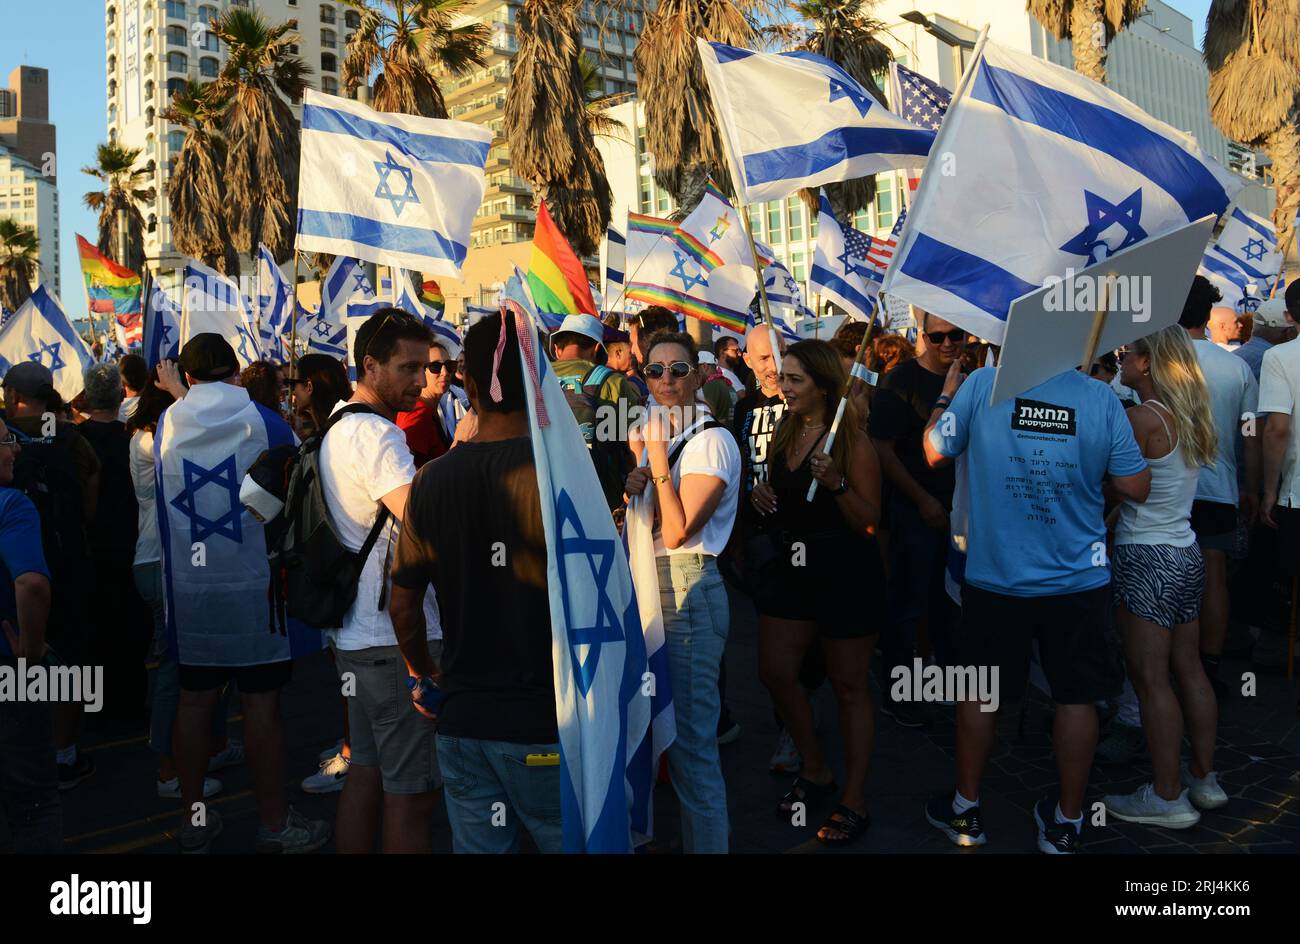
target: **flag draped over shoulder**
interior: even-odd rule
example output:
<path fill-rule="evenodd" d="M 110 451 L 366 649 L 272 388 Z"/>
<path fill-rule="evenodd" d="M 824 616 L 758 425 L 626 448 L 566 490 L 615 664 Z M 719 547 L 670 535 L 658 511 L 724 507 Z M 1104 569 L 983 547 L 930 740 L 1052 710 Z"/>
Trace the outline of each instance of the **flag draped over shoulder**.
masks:
<path fill-rule="evenodd" d="M 260 359 L 261 355 L 251 301 L 243 295 L 234 281 L 191 258 L 184 267 L 184 300 L 180 342 L 181 347 L 194 336 L 203 333 L 215 333 L 225 338 L 235 351 L 241 370 Z"/>
<path fill-rule="evenodd" d="M 141 303 L 142 281 L 140 275 L 106 257 L 93 245 L 78 234 L 76 238 L 89 309 L 92 314 L 108 314 L 113 316 L 114 333 L 121 348 L 136 347 L 142 343 L 142 312 Z"/>
<path fill-rule="evenodd" d="M 533 301 L 539 313 L 559 317 L 582 313 L 599 317 L 583 265 L 554 223 L 543 201 L 538 209 L 529 270 L 527 276 Z"/>
<path fill-rule="evenodd" d="M 809 52 L 763 53 L 696 39 L 718 122 L 735 166 L 737 197 L 744 204 L 786 197 L 802 188 L 871 175 L 880 171 L 909 168 L 924 163 L 935 137 L 933 132 L 915 126 L 883 107 L 839 65 Z"/>
<path fill-rule="evenodd" d="M 949 106 L 938 144 L 955 173 L 926 173 L 917 194 L 895 258 L 881 288 L 923 309 L 944 312 L 944 317 L 979 336 L 1001 344 L 1011 301 L 1043 286 L 1045 278 L 1085 267 L 1149 237 L 1162 235 L 1209 215 L 1220 215 L 1243 183 L 1195 146 L 1188 136 L 1156 120 L 1117 93 L 1073 71 L 990 43 L 985 45 L 966 91 Z"/>
<path fill-rule="evenodd" d="M 606 505 L 578 425 L 544 353 L 538 349 L 536 330 L 530 311 L 518 301 L 506 297 L 501 305 L 506 318 L 513 318 L 518 332 L 531 436 L 548 551 L 547 574 L 553 642 L 552 648 L 561 762 L 561 805 L 565 852 L 628 852 L 631 848 L 630 803 L 637 790 L 630 780 L 633 760 L 650 731 L 650 698 L 644 689 L 647 666 L 645 640 L 626 555 Z M 637 776 L 651 776 L 641 765 Z M 636 784 L 644 793 L 649 784 Z"/>
<path fill-rule="evenodd" d="M 92 353 L 73 327 L 56 296 L 42 284 L 31 295 L 6 321 L 0 332 L 0 375 L 7 373 L 10 368 L 25 361 L 37 362 L 51 370 L 55 389 L 66 403 L 83 391 L 83 373 L 95 362 Z"/>
<path fill-rule="evenodd" d="M 397 265 L 440 276 L 457 277 L 467 252 L 470 228 L 485 191 L 484 170 L 493 133 L 490 129 L 469 123 L 377 111 L 352 100 L 308 90 L 304 92 L 298 221 L 298 247 L 303 250 L 345 255 L 377 263 Z"/>
<path fill-rule="evenodd" d="M 151 371 L 162 359 L 175 359 L 179 358 L 181 326 L 181 308 L 156 282 L 151 284 L 151 290 L 146 301 L 146 334 L 144 348 L 146 363 Z"/>

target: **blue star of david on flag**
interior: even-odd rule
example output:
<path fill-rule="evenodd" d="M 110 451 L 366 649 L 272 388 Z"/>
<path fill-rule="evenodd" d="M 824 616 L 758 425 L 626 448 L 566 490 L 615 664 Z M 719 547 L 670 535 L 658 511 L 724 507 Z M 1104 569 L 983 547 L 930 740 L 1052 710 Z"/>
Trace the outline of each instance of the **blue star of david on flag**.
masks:
<path fill-rule="evenodd" d="M 162 345 L 166 346 L 170 346 L 171 342 L 171 334 L 173 327 L 167 324 L 161 324 L 159 327 L 159 333 Z"/>
<path fill-rule="evenodd" d="M 841 98 L 848 98 L 858 111 L 861 117 L 865 117 L 871 106 L 870 98 L 861 87 L 854 83 L 834 78 L 830 78 L 829 83 L 829 102 L 833 103 Z"/>
<path fill-rule="evenodd" d="M 623 642 L 625 638 L 621 618 L 609 596 L 609 583 L 613 568 L 616 541 L 588 538 L 577 510 L 567 491 L 562 489 L 556 499 L 555 510 L 556 530 L 560 536 L 557 559 L 564 596 L 565 622 L 568 629 L 569 651 L 575 678 L 581 695 L 586 697 L 594 681 L 603 643 Z M 595 586 L 595 611 L 591 625 L 580 626 L 575 623 L 580 614 L 572 612 L 571 586 L 585 588 Z M 577 574 L 568 572 L 570 557 L 577 558 Z M 584 659 L 579 654 L 579 646 L 588 646 Z"/>
<path fill-rule="evenodd" d="M 1262 261 L 1266 253 L 1265 243 L 1260 239 L 1250 239 L 1242 249 L 1247 259 L 1251 261 Z"/>
<path fill-rule="evenodd" d="M 356 284 L 355 291 L 363 294 L 373 295 L 373 291 L 364 271 L 359 269 L 352 275 Z"/>
<path fill-rule="evenodd" d="M 386 151 L 386 162 L 372 162 L 379 175 L 379 182 L 374 196 L 390 201 L 395 215 L 400 216 L 407 203 L 421 204 L 414 188 L 412 170 L 396 161 L 390 151 Z M 404 183 L 403 193 L 395 193 L 390 183 L 390 177 L 395 171 Z"/>
<path fill-rule="evenodd" d="M 328 339 L 332 333 L 333 327 L 330 323 L 323 321 L 318 321 L 314 329 L 314 333 L 321 339 Z"/>
<path fill-rule="evenodd" d="M 51 343 L 45 342 L 40 342 L 40 350 L 29 355 L 29 360 L 40 364 L 44 364 L 44 355 L 49 353 L 50 363 L 46 365 L 52 372 L 57 371 L 66 366 L 66 362 L 62 358 L 60 354 L 61 342 L 56 341 Z"/>
<path fill-rule="evenodd" d="M 219 535 L 237 543 L 242 543 L 241 515 L 243 510 L 239 500 L 239 483 L 236 472 L 235 456 L 231 455 L 213 468 L 209 469 L 187 459 L 182 460 L 182 469 L 185 485 L 184 490 L 169 503 L 182 512 L 191 521 L 191 543 L 199 542 L 211 535 Z M 217 518 L 209 518 L 199 513 L 196 502 L 197 492 L 208 484 L 226 490 L 230 507 Z"/>
<path fill-rule="evenodd" d="M 1147 237 L 1147 233 L 1140 224 L 1142 193 L 1140 188 L 1117 204 L 1111 203 L 1101 196 L 1090 191 L 1084 191 L 1088 224 L 1081 232 L 1060 248 L 1064 251 L 1087 257 L 1092 265 Z M 1102 234 L 1115 224 L 1124 228 L 1124 237 L 1118 246 L 1112 249 Z"/>
<path fill-rule="evenodd" d="M 871 274 L 866 263 L 866 259 L 871 247 L 871 237 L 851 227 L 845 227 L 843 231 L 844 251 L 836 258 L 846 273 L 850 275 L 857 274 L 867 276 Z"/>
<path fill-rule="evenodd" d="M 243 325 L 237 327 L 237 331 L 239 339 L 237 353 L 240 358 L 250 363 L 259 360 L 260 356 L 256 345 L 250 333 Z"/>
<path fill-rule="evenodd" d="M 673 250 L 676 262 L 669 275 L 680 280 L 683 284 L 682 291 L 689 292 L 694 285 L 707 286 L 707 279 L 697 272 L 693 274 L 686 274 L 685 267 L 692 261 L 686 256 L 677 250 Z"/>

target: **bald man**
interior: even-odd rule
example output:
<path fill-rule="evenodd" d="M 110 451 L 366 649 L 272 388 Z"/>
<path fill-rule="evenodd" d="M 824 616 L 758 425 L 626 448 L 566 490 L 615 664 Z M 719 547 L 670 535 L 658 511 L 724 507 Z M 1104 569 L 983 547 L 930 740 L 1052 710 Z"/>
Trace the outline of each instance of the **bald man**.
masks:
<path fill-rule="evenodd" d="M 1216 344 L 1226 350 L 1231 350 L 1238 346 L 1240 331 L 1236 309 L 1229 307 L 1217 306 L 1212 309 L 1207 329 L 1210 339 Z"/>

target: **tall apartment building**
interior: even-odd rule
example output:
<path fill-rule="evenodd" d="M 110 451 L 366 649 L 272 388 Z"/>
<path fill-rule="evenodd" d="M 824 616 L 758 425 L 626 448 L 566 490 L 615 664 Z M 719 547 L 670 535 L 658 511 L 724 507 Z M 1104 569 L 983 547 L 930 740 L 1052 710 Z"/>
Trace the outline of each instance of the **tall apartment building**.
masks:
<path fill-rule="evenodd" d="M 49 121 L 49 72 L 43 68 L 19 66 L 10 73 L 7 87 L 0 89 L 0 216 L 9 217 L 36 230 L 39 245 L 37 283 L 42 280 L 61 292 L 61 275 L 59 261 L 59 201 L 57 185 L 56 126 Z"/>
<path fill-rule="evenodd" d="M 165 187 L 184 140 L 184 130 L 159 117 L 169 104 L 172 93 L 188 79 L 207 82 L 216 77 L 227 56 L 223 43 L 204 27 L 232 5 L 254 9 L 274 24 L 296 18 L 301 39 L 296 52 L 311 69 L 310 86 L 331 94 L 339 94 L 344 46 L 349 33 L 359 25 L 359 15 L 339 4 L 312 0 L 106 0 L 105 15 L 108 138 L 125 146 L 144 148 L 141 160 L 151 168 L 157 196 L 153 205 L 143 209 L 146 220 L 146 257 L 160 275 L 173 272 L 182 261 L 172 245 Z M 300 105 L 293 106 L 300 116 Z"/>

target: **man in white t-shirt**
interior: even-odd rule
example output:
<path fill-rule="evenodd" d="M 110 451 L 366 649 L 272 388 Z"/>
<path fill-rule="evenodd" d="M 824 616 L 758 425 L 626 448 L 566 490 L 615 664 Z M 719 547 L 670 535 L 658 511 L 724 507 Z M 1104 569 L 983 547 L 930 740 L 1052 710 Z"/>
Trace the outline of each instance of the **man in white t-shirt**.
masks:
<path fill-rule="evenodd" d="M 338 852 L 372 852 L 382 811 L 384 852 L 431 852 L 431 821 L 441 780 L 436 761 L 436 728 L 412 705 L 405 680 L 411 675 L 398 647 L 388 607 L 389 569 L 416 466 L 403 433 L 395 422 L 396 413 L 412 410 L 421 392 L 433 336 L 418 319 L 396 308 L 384 308 L 369 318 L 357 332 L 355 346 L 358 369 L 357 387 L 349 405 L 339 401 L 332 412 L 360 403 L 370 410 L 339 418 L 322 441 L 319 460 L 325 501 L 341 543 L 358 552 L 381 515 L 387 518 L 362 569 L 356 598 L 339 629 L 328 631 L 348 708 L 351 760 L 338 808 L 336 830 Z M 437 663 L 441 648 L 441 628 L 433 589 L 425 595 L 425 617 L 431 658 Z"/>
<path fill-rule="evenodd" d="M 1259 413 L 1268 415 L 1263 437 L 1263 498 L 1260 511 L 1264 523 L 1279 530 L 1278 557 L 1292 574 L 1300 561 L 1300 469 L 1297 433 L 1300 429 L 1294 421 L 1294 414 L 1300 399 L 1300 337 L 1287 342 L 1276 344 L 1263 353 L 1260 372 Z M 1300 279 L 1288 286 L 1285 297 L 1285 319 L 1288 326 L 1300 325 Z"/>

